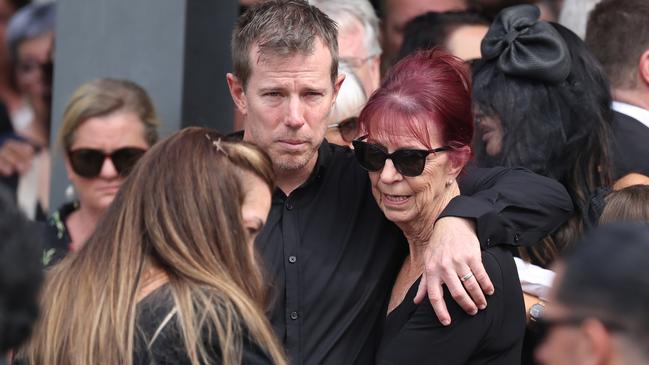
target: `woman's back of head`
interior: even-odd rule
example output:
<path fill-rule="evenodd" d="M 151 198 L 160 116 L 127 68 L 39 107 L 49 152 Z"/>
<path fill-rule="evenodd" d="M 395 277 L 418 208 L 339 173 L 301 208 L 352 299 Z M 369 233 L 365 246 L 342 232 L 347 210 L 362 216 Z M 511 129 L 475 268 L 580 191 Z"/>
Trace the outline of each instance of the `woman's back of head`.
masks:
<path fill-rule="evenodd" d="M 618 221 L 633 221 L 649 223 L 649 185 L 632 185 L 617 191 L 613 191 L 605 197 L 605 205 L 599 221 L 600 225 Z"/>
<path fill-rule="evenodd" d="M 561 181 L 571 195 L 576 206 L 576 215 L 542 245 L 537 246 L 531 256 L 540 264 L 549 264 L 563 248 L 576 240 L 582 230 L 582 217 L 587 213 L 589 199 L 598 187 L 610 185 L 611 181 L 608 153 L 608 135 L 612 115 L 610 109 L 611 98 L 608 83 L 602 68 L 576 35 L 561 25 L 539 21 L 539 9 L 530 5 L 520 5 L 503 10 L 491 26 L 482 44 L 483 59 L 473 66 L 473 99 L 478 116 L 475 120 L 483 133 L 476 133 L 474 148 L 477 162 L 484 166 L 502 165 L 511 167 L 520 166 Z M 483 140 L 489 141 L 490 124 L 495 120 L 502 130 L 499 149 L 488 151 Z"/>
<path fill-rule="evenodd" d="M 206 362 L 205 342 L 198 337 L 206 327 L 216 331 L 224 364 L 241 358 L 242 327 L 275 361 L 282 361 L 282 356 L 262 311 L 265 301 L 265 291 L 260 270 L 254 260 L 247 233 L 242 224 L 241 206 L 245 197 L 245 173 L 251 173 L 266 183 L 270 193 L 273 187 L 272 165 L 266 155 L 255 146 L 242 142 L 227 142 L 216 132 L 202 128 L 188 128 L 155 145 L 136 165 L 90 239 L 79 252 L 67 258 L 51 270 L 44 296 L 45 313 L 39 325 L 39 333 L 25 353 L 33 363 L 131 363 L 138 291 L 142 288 L 144 273 L 153 268 L 161 269 L 167 276 L 186 350 L 192 363 Z"/>
<path fill-rule="evenodd" d="M 485 165 L 522 166 L 563 182 L 579 205 L 587 200 L 590 193 L 599 186 L 610 184 L 608 153 L 608 130 L 611 118 L 610 104 L 611 98 L 605 75 L 599 64 L 576 35 L 563 26 L 536 20 L 529 4 L 506 9 L 494 23 L 483 43 L 483 60 L 475 64 L 473 75 L 473 99 L 479 114 L 496 118 L 502 126 L 503 135 L 500 153 L 488 155 L 484 147 L 481 134 L 476 135 L 474 146 L 478 162 Z M 527 22 L 527 31 L 511 28 L 515 22 Z M 522 51 L 528 54 L 528 58 L 514 56 Z M 513 38 L 508 47 L 502 46 L 508 38 Z M 523 8 L 522 16 L 516 12 Z"/>

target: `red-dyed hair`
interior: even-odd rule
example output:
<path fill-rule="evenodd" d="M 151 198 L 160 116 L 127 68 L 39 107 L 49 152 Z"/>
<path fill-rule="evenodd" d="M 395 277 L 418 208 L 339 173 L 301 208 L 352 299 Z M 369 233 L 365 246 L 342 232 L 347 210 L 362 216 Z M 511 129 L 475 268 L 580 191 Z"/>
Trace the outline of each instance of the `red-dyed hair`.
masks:
<path fill-rule="evenodd" d="M 463 61 L 440 49 L 434 49 L 417 52 L 403 59 L 390 69 L 380 87 L 371 97 L 359 115 L 359 123 L 364 134 L 369 134 L 370 138 L 382 137 L 395 144 L 399 142 L 399 135 L 411 135 L 429 149 L 440 147 L 431 146 L 429 128 L 437 128 L 445 144 L 454 148 L 449 152 L 453 162 L 465 165 L 471 157 L 471 143 L 473 135 L 473 119 L 469 75 Z"/>

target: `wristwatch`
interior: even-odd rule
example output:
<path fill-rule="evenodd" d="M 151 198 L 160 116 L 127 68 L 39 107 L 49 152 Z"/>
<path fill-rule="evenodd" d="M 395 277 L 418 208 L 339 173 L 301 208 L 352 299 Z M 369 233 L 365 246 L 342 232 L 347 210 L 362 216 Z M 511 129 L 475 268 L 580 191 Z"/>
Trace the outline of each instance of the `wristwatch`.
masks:
<path fill-rule="evenodd" d="M 529 310 L 530 320 L 535 322 L 540 318 L 542 317 L 545 307 L 545 303 L 541 301 L 532 305 Z"/>

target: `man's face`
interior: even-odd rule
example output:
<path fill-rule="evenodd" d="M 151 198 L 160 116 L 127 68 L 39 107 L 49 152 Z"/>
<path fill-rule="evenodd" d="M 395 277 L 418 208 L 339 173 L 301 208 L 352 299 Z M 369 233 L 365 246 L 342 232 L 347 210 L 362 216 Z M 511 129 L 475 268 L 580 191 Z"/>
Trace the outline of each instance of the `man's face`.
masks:
<path fill-rule="evenodd" d="M 338 41 L 340 60 L 348 63 L 362 84 L 367 96 L 371 95 L 378 87 L 380 82 L 380 55 L 375 55 L 369 57 L 368 50 L 365 43 L 365 31 L 361 23 L 354 18 L 343 28 L 339 32 Z"/>
<path fill-rule="evenodd" d="M 455 10 L 465 10 L 467 6 L 465 0 L 385 0 L 385 8 L 383 47 L 385 56 L 385 60 L 391 62 L 398 53 L 403 42 L 403 35 L 407 22 L 417 16 L 431 11 L 440 12 Z"/>
<path fill-rule="evenodd" d="M 556 325 L 550 327 L 542 343 L 536 350 L 536 358 L 539 363 L 543 365 L 563 365 L 586 364 L 599 364 L 594 355 L 592 336 L 592 328 L 587 322 L 579 323 Z M 556 288 L 560 287 L 564 271 L 563 266 L 556 266 L 556 275 L 550 295 L 549 303 L 547 304 L 542 317 L 551 322 L 564 320 L 576 317 L 575 313 L 565 306 L 561 304 L 556 295 Z"/>
<path fill-rule="evenodd" d="M 250 55 L 251 73 L 245 89 L 235 76 L 228 74 L 228 83 L 234 100 L 245 119 L 244 139 L 256 144 L 268 153 L 279 175 L 314 168 L 317 157 L 317 150 L 323 140 L 327 127 L 327 117 L 333 105 L 344 76 L 340 75 L 333 86 L 331 79 L 331 69 L 332 57 L 328 48 L 318 39 L 311 54 L 299 53 L 287 56 L 267 55 L 259 55 L 257 46 L 252 47 Z"/>

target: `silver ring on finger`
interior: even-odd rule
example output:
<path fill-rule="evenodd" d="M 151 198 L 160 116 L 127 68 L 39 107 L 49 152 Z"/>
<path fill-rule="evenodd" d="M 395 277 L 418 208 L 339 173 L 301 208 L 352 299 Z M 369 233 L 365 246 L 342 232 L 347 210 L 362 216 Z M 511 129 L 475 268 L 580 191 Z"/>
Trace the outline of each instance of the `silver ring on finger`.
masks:
<path fill-rule="evenodd" d="M 461 277 L 460 278 L 461 282 L 463 282 L 463 283 L 470 279 L 474 276 L 473 272 L 470 272 L 465 275 Z"/>

